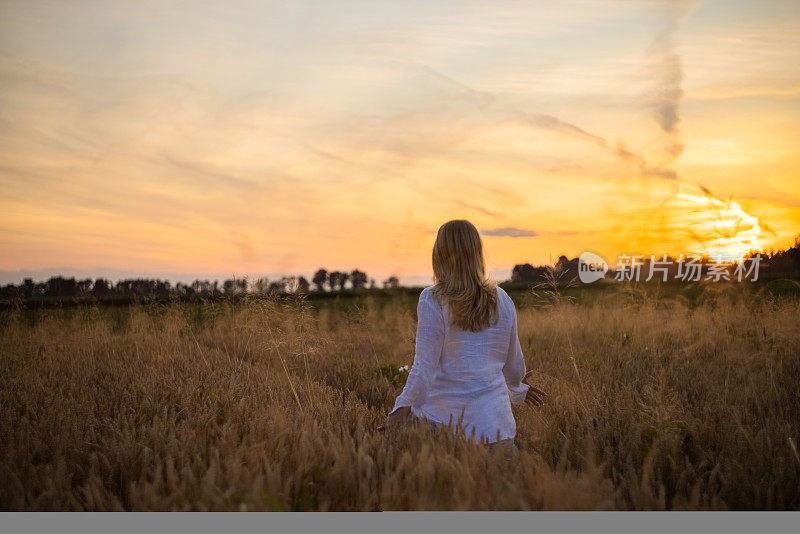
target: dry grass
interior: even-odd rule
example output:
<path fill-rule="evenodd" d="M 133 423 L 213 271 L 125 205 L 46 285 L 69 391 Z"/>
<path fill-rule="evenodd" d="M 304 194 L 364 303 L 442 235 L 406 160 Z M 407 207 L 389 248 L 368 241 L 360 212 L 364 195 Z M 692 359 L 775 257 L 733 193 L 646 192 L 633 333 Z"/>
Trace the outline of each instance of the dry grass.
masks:
<path fill-rule="evenodd" d="M 712 299 L 694 310 L 677 302 L 636 301 L 620 306 L 604 300 L 590 306 L 559 302 L 543 308 L 523 307 L 519 312 L 519 329 L 527 363 L 550 396 L 544 408 L 515 407 L 519 449 L 510 463 L 478 446 L 419 426 L 385 437 L 376 432 L 402 383 L 391 365 L 411 364 L 415 327 L 413 301 L 365 302 L 349 313 L 324 309 L 316 313 L 304 303 L 254 299 L 243 304 L 149 305 L 122 311 L 93 309 L 53 312 L 33 322 L 27 313 L 9 313 L 0 324 L 0 508 L 7 510 L 358 510 L 405 509 L 799 509 L 800 505 L 800 458 L 795 447 L 800 439 L 800 341 L 798 300 L 749 304 L 741 299 Z"/>

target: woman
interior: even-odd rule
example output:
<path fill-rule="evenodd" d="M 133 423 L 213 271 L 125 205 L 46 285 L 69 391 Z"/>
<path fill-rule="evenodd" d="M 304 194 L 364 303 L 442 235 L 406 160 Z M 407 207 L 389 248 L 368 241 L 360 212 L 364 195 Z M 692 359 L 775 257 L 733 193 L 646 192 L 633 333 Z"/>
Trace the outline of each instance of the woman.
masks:
<path fill-rule="evenodd" d="M 491 445 L 512 446 L 517 430 L 510 403 L 541 405 L 545 394 L 527 383 L 523 356 L 517 332 L 516 309 L 508 294 L 486 278 L 481 238 L 476 228 L 466 220 L 452 220 L 439 229 L 432 255 L 435 284 L 422 290 L 417 307 L 418 321 L 414 361 L 405 386 L 380 430 L 385 430 L 406 423 L 410 416 L 428 420 L 434 427 L 444 424 L 461 422 L 466 435 Z"/>

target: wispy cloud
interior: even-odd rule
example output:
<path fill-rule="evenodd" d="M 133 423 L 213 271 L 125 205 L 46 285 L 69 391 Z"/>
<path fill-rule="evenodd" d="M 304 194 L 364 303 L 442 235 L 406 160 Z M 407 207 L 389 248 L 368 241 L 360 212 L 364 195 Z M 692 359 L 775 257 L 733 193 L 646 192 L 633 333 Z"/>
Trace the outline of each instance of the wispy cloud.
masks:
<path fill-rule="evenodd" d="M 667 0 L 658 4 L 658 14 L 663 26 L 652 41 L 648 50 L 647 57 L 649 62 L 645 71 L 649 82 L 644 97 L 646 105 L 650 108 L 663 136 L 662 157 L 661 166 L 671 165 L 684 151 L 684 146 L 680 139 L 679 125 L 681 120 L 680 106 L 684 93 L 682 86 L 684 78 L 683 59 L 678 52 L 675 34 L 693 6 L 690 0 Z"/>
<path fill-rule="evenodd" d="M 485 229 L 479 232 L 485 236 L 498 237 L 524 238 L 531 237 L 535 237 L 539 235 L 539 233 L 533 230 L 510 227 L 499 227 L 501 228 Z"/>

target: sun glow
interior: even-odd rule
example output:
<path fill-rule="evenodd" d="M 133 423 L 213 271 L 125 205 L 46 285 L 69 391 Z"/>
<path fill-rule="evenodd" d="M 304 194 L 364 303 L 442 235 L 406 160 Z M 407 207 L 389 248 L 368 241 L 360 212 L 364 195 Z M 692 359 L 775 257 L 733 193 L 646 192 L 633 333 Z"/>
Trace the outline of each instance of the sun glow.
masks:
<path fill-rule="evenodd" d="M 707 190 L 701 187 L 702 194 L 692 194 L 679 190 L 677 198 L 687 201 L 696 207 L 690 208 L 685 216 L 686 229 L 699 246 L 696 250 L 686 251 L 693 255 L 706 256 L 719 263 L 740 262 L 748 253 L 764 251 L 763 238 L 767 227 L 755 216 L 747 212 L 735 201 L 731 199 L 724 201 L 715 197 Z"/>

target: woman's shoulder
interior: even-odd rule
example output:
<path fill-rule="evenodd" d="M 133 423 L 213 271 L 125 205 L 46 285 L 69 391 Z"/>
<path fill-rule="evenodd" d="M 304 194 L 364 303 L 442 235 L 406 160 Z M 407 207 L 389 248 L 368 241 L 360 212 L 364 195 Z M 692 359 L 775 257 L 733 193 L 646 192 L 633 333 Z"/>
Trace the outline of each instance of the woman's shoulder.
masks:
<path fill-rule="evenodd" d="M 420 293 L 420 299 L 426 298 L 431 298 L 434 296 L 433 293 L 434 285 L 430 285 L 422 289 Z"/>
<path fill-rule="evenodd" d="M 429 286 L 422 289 L 419 295 L 419 301 L 425 300 L 429 300 L 436 303 L 436 300 L 433 289 L 436 286 Z"/>
<path fill-rule="evenodd" d="M 511 300 L 511 298 L 505 290 L 499 285 L 496 286 L 496 287 L 498 298 L 499 299 L 503 301 L 507 302 Z"/>
<path fill-rule="evenodd" d="M 434 303 L 438 305 L 439 303 L 439 299 L 437 299 L 434 291 L 435 285 L 431 285 L 424 288 L 421 292 L 419 297 L 420 301 L 429 301 Z"/>
<path fill-rule="evenodd" d="M 420 293 L 418 306 L 424 306 L 428 308 L 437 310 L 440 314 L 444 314 L 444 307 L 441 299 L 437 297 L 434 290 L 435 286 L 433 285 L 424 288 Z"/>
<path fill-rule="evenodd" d="M 498 285 L 495 287 L 497 288 L 498 304 L 505 309 L 509 310 L 514 309 L 515 311 L 515 306 L 513 301 L 506 291 Z"/>

